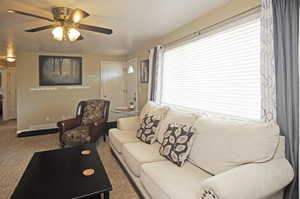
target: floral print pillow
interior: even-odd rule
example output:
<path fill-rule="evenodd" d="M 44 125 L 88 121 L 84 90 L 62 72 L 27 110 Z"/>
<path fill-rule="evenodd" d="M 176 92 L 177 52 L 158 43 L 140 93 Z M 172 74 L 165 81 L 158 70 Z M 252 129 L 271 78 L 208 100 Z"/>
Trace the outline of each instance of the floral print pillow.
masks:
<path fill-rule="evenodd" d="M 160 148 L 160 154 L 175 164 L 180 167 L 183 166 L 183 165 L 187 158 L 190 152 L 193 139 L 194 132 L 192 132 L 191 128 L 186 125 L 179 125 L 175 123 L 171 123 L 173 124 L 169 124 L 164 136 L 163 142 Z"/>
<path fill-rule="evenodd" d="M 160 121 L 158 117 L 151 115 L 147 113 L 142 120 L 140 124 L 140 128 L 137 131 L 137 138 L 144 142 L 148 144 L 152 144 L 155 142 L 156 138 L 156 132 Z"/>

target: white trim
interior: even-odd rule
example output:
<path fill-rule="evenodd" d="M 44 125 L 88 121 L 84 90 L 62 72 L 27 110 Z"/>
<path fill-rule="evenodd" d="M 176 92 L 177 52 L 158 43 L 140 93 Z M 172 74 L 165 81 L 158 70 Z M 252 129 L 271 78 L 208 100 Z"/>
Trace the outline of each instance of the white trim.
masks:
<path fill-rule="evenodd" d="M 2 73 L 2 97 L 3 95 L 2 104 L 2 119 L 3 121 L 7 121 L 8 120 L 7 105 L 7 98 L 6 100 L 7 96 L 7 69 L 5 68 L 3 68 Z"/>
<path fill-rule="evenodd" d="M 139 97 L 138 99 L 139 94 L 137 93 L 139 93 L 138 88 L 139 90 L 138 84 L 139 74 L 138 70 L 139 72 L 138 67 L 139 67 L 138 64 L 138 59 L 136 58 L 131 58 L 133 59 L 129 59 L 127 62 L 127 66 L 128 68 L 128 63 L 130 63 L 134 62 L 136 66 L 135 71 L 136 69 L 136 106 L 135 110 L 138 111 Z"/>
<path fill-rule="evenodd" d="M 150 101 L 151 93 L 152 78 L 152 74 L 153 60 L 154 52 L 154 48 L 152 48 L 151 50 L 150 48 L 149 59 L 149 72 L 148 76 L 149 74 L 148 87 L 148 96 L 147 100 Z"/>
<path fill-rule="evenodd" d="M 300 166 L 299 168 L 300 163 L 300 159 L 299 157 L 298 164 L 298 179 L 300 183 L 300 175 L 299 176 L 300 170 Z M 299 68 L 300 68 L 300 47 L 298 44 L 298 52 L 299 64 L 298 68 Z M 299 82 L 299 100 L 300 98 L 300 80 Z M 298 198 L 300 198 L 300 193 L 298 190 Z M 298 69 L 299 75 L 299 80 L 300 78 L 300 70 Z M 298 185 L 299 191 L 300 189 L 300 184 L 299 182 Z M 300 143 L 299 145 L 299 149 L 298 153 L 299 151 L 298 155 L 300 152 Z M 299 39 L 299 45 L 300 43 L 300 37 L 297 39 Z M 300 136 L 300 129 L 299 127 L 299 132 L 298 132 Z M 299 114 L 300 112 L 300 105 L 299 107 Z M 300 122 L 300 116 L 299 118 L 299 124 Z M 299 28 L 300 26 L 300 21 L 299 23 Z M 300 14 L 299 12 L 299 16 L 300 18 Z M 300 36 L 300 32 L 299 35 Z"/>
<path fill-rule="evenodd" d="M 16 134 L 19 134 L 23 132 L 28 132 L 33 130 L 27 129 L 23 130 L 18 130 L 17 129 Z"/>

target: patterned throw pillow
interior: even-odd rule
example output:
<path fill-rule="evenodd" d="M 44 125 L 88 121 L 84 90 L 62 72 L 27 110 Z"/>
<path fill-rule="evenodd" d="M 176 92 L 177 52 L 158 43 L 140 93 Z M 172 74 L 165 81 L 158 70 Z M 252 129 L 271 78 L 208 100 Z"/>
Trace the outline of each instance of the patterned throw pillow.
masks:
<path fill-rule="evenodd" d="M 179 125 L 175 123 L 171 123 L 173 124 L 169 124 L 164 136 L 163 142 L 160 148 L 160 154 L 178 166 L 181 167 L 184 163 L 188 156 L 191 149 L 192 142 L 192 138 L 194 134 L 195 133 L 191 131 L 191 128 L 186 125 Z"/>
<path fill-rule="evenodd" d="M 158 118 L 158 117 L 151 115 L 147 113 L 142 120 L 140 124 L 140 128 L 137 131 L 137 138 L 144 142 L 148 144 L 152 144 L 155 142 L 156 138 L 156 133 L 158 125 L 160 121 Z"/>

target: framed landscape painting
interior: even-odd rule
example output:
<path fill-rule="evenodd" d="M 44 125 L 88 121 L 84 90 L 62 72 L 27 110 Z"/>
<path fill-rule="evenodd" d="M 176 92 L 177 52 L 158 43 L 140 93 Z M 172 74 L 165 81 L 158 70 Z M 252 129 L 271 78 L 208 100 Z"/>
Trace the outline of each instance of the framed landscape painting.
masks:
<path fill-rule="evenodd" d="M 40 86 L 47 86 L 68 85 L 81 85 L 82 83 L 82 57 L 57 56 L 46 56 L 42 55 L 40 56 L 39 57 L 39 82 Z"/>

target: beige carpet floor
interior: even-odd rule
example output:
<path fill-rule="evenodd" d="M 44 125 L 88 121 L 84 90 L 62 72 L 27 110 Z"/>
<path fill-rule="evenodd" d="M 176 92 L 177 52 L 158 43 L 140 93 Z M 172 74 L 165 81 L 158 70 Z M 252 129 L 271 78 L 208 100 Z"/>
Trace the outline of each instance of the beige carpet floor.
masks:
<path fill-rule="evenodd" d="M 16 121 L 11 121 L 9 122 L 0 124 L 0 199 L 5 199 L 9 198 L 22 175 L 34 152 L 55 149 L 60 148 L 58 138 L 58 134 L 45 135 L 21 138 L 16 137 Z M 111 153 L 108 144 L 100 141 L 97 146 L 98 152 L 107 172 L 113 187 L 113 192 L 112 190 L 110 199 L 137 199 L 139 198 L 133 187 L 118 163 Z"/>

